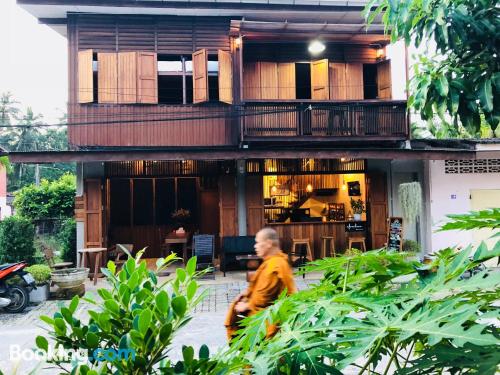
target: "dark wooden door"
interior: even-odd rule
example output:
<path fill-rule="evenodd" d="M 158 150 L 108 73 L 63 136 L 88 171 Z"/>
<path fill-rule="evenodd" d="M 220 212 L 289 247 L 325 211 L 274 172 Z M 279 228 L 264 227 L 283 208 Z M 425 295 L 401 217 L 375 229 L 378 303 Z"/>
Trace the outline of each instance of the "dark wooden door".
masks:
<path fill-rule="evenodd" d="M 247 211 L 247 235 L 255 235 L 259 230 L 263 228 L 264 224 L 263 188 L 262 184 L 263 182 L 263 176 L 247 176 L 246 179 L 246 190 L 245 188 Z"/>
<path fill-rule="evenodd" d="M 383 173 L 371 173 L 367 175 L 368 201 L 368 214 L 370 225 L 370 232 L 371 248 L 375 249 L 378 248 L 383 247 L 386 241 L 387 231 L 387 218 L 388 214 L 387 199 L 387 188 L 386 175 Z"/>
<path fill-rule="evenodd" d="M 86 248 L 91 247 L 99 247 L 103 246 L 103 231 L 102 208 L 102 196 L 101 179 L 86 179 L 84 185 L 84 209 L 85 213 L 84 234 L 84 243 Z"/>

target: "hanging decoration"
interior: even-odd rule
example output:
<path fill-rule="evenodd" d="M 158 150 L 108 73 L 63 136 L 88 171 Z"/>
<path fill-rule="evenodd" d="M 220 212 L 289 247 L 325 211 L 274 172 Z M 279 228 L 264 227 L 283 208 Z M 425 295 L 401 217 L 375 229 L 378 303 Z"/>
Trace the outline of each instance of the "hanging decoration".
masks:
<path fill-rule="evenodd" d="M 419 182 L 413 182 L 409 183 L 403 183 L 399 185 L 398 190 L 398 194 L 403 217 L 406 221 L 411 222 L 415 222 L 421 216 L 422 206 L 422 191 L 421 186 Z"/>

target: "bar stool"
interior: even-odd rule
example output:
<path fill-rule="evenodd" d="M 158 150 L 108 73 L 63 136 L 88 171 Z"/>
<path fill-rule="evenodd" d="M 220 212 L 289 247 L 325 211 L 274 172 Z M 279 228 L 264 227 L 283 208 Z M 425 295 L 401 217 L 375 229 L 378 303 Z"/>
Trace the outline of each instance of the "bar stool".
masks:
<path fill-rule="evenodd" d="M 366 246 L 365 237 L 349 237 L 349 250 L 352 250 L 352 244 L 355 243 L 360 243 L 362 246 L 362 251 L 365 252 L 366 252 Z"/>
<path fill-rule="evenodd" d="M 294 237 L 292 240 L 292 254 L 300 254 L 297 250 L 297 246 L 305 245 L 306 247 L 306 257 L 311 261 L 315 260 L 314 259 L 311 248 L 309 238 L 295 239 Z"/>
<path fill-rule="evenodd" d="M 329 241 L 329 256 L 331 257 L 335 257 L 336 253 L 335 252 L 335 246 L 334 237 L 332 236 L 321 236 L 321 240 L 322 244 L 321 249 L 321 257 L 324 258 L 326 257 L 327 244 Z"/>

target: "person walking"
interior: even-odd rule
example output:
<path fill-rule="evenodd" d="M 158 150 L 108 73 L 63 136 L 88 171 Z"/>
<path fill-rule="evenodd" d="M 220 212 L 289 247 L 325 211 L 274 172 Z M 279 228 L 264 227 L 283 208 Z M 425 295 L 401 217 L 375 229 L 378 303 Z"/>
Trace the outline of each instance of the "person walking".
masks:
<path fill-rule="evenodd" d="M 290 266 L 287 255 L 282 252 L 280 248 L 279 237 L 276 231 L 270 228 L 263 228 L 256 234 L 254 247 L 257 255 L 263 259 L 263 262 L 256 271 L 253 278 L 250 282 L 248 289 L 237 296 L 230 306 L 225 322 L 229 342 L 235 335 L 236 331 L 240 329 L 239 322 L 243 316 L 250 316 L 271 305 L 279 296 L 286 289 L 288 295 L 296 292 L 296 288 L 291 267 Z M 267 327 L 267 337 L 273 336 L 277 332 L 277 328 L 274 324 Z"/>

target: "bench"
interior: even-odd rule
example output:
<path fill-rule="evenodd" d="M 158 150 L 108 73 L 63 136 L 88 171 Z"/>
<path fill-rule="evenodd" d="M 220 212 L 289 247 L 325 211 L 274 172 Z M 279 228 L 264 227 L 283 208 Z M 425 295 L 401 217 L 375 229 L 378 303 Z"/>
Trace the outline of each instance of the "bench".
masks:
<path fill-rule="evenodd" d="M 238 267 L 240 263 L 236 258 L 236 256 L 243 255 L 254 255 L 255 253 L 254 245 L 255 245 L 255 236 L 228 236 L 223 238 L 221 253 L 221 266 L 220 266 L 225 278 L 226 270 L 228 265 Z"/>

